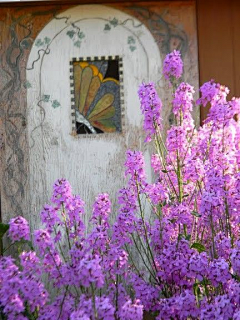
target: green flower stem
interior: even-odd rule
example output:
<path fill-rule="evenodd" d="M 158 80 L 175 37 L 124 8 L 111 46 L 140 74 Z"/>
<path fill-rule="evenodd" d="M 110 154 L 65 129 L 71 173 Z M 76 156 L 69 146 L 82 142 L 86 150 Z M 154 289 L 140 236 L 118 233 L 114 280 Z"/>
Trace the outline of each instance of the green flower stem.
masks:
<path fill-rule="evenodd" d="M 61 246 L 59 242 L 58 247 L 60 252 L 65 263 L 67 262 L 67 259 L 65 257 Z M 57 231 L 56 233 L 56 229 L 54 226 L 54 231 L 56 237 Z"/>
<path fill-rule="evenodd" d="M 157 146 L 158 146 L 157 151 L 159 155 L 164 169 L 169 180 L 169 181 L 174 193 L 175 193 L 176 197 L 178 197 L 177 191 L 176 190 L 170 177 L 167 169 L 165 164 L 163 160 L 164 159 L 164 155 L 161 149 L 161 147 L 159 142 L 156 138 L 155 142 L 156 140 Z"/>
<path fill-rule="evenodd" d="M 178 194 L 179 203 L 181 203 L 183 198 L 183 186 L 182 175 L 180 162 L 179 153 L 177 149 L 177 174 L 178 186 L 179 196 Z"/>
<path fill-rule="evenodd" d="M 137 181 L 136 182 L 137 190 L 138 200 L 140 212 L 141 217 L 143 224 L 145 236 L 148 249 L 149 252 L 152 259 L 153 264 L 156 272 L 157 272 L 157 268 L 152 251 L 150 245 L 147 232 L 145 221 L 144 219 L 144 215 L 141 202 L 139 190 L 139 185 Z"/>
<path fill-rule="evenodd" d="M 153 273 L 152 271 L 147 264 L 148 263 L 146 263 L 141 251 L 138 246 L 136 240 L 133 235 L 132 233 L 131 236 L 135 245 L 136 248 L 141 258 L 143 263 L 148 271 L 156 282 L 157 282 L 157 278 L 156 277 Z M 145 250 L 145 254 L 147 257 L 149 261 L 148 255 L 146 253 L 145 249 L 144 252 Z"/>
<path fill-rule="evenodd" d="M 69 285 L 67 285 L 65 291 L 62 302 L 61 302 L 59 315 L 57 320 L 59 320 L 61 316 L 64 302 L 66 298 L 67 293 L 69 288 Z"/>
<path fill-rule="evenodd" d="M 92 302 L 94 313 L 94 320 L 98 320 L 98 313 L 96 307 L 95 292 L 93 284 L 91 283 L 92 298 Z"/>
<path fill-rule="evenodd" d="M 62 210 L 63 216 L 62 214 L 64 223 L 67 236 L 68 246 L 69 246 L 69 250 L 71 250 L 71 245 L 70 241 L 69 232 L 68 230 L 66 217 L 65 210 L 64 206 L 62 204 Z"/>
<path fill-rule="evenodd" d="M 125 248 L 131 260 L 131 262 L 134 268 L 138 274 L 139 276 L 140 277 L 145 281 L 143 277 L 140 272 L 136 266 L 136 263 L 135 265 L 134 260 L 130 251 L 127 247 L 127 245 L 125 245 Z"/>

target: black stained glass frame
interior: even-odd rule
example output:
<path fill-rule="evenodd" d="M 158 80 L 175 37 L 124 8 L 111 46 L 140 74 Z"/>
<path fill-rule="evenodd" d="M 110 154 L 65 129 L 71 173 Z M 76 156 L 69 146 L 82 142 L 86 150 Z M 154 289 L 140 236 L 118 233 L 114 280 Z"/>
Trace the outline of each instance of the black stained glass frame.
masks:
<path fill-rule="evenodd" d="M 122 57 L 118 56 L 95 56 L 93 57 L 85 57 L 73 58 L 70 62 L 70 75 L 71 109 L 72 133 L 73 136 L 82 137 L 87 137 L 92 136 L 99 133 L 104 134 L 123 133 L 125 124 L 124 121 L 124 101 L 123 78 L 123 62 Z M 75 95 L 74 70 L 75 65 L 81 62 L 91 63 L 96 64 L 103 61 L 107 61 L 109 65 L 113 65 L 112 71 L 107 70 L 108 76 L 113 76 L 114 72 L 115 73 L 114 77 L 119 81 L 119 97 L 118 95 L 119 103 L 119 108 L 117 114 L 118 127 L 117 127 L 116 131 L 108 133 L 100 130 L 96 128 L 95 132 L 89 132 L 89 130 L 86 131 L 86 126 L 84 126 L 84 132 L 82 132 L 82 123 L 79 130 L 79 124 L 77 121 L 77 111 Z M 116 68 L 116 64 L 118 68 L 118 72 L 114 71 Z"/>

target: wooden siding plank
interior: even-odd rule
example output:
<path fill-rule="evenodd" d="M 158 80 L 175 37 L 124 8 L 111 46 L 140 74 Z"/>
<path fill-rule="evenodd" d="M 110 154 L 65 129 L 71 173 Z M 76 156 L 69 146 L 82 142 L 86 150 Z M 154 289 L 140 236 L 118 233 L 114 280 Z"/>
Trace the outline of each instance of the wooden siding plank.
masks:
<path fill-rule="evenodd" d="M 233 95 L 239 97 L 240 97 L 240 2 L 239 0 L 235 0 L 233 1 L 232 10 L 232 19 L 233 45 L 233 49 L 234 69 L 234 90 Z"/>
<path fill-rule="evenodd" d="M 213 78 L 219 83 L 227 85 L 233 94 L 234 90 L 234 64 L 233 41 L 231 10 L 231 4 L 233 0 L 228 1 L 224 0 L 198 0 L 197 3 L 198 37 L 199 53 L 199 67 L 200 85 Z M 201 114 L 201 121 L 205 118 L 208 112 L 207 108 L 203 108 Z"/>

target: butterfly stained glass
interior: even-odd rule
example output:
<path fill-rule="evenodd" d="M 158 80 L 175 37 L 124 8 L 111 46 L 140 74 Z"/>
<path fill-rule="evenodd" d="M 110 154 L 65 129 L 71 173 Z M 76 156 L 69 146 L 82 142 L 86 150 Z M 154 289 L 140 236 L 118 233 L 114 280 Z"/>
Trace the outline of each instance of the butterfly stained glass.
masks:
<path fill-rule="evenodd" d="M 120 93 L 119 59 L 113 59 L 109 57 L 106 59 L 102 58 L 100 59 L 76 61 L 72 62 L 74 94 L 74 104 L 76 123 L 76 130 L 77 134 L 106 133 L 117 132 L 121 132 L 121 116 Z"/>

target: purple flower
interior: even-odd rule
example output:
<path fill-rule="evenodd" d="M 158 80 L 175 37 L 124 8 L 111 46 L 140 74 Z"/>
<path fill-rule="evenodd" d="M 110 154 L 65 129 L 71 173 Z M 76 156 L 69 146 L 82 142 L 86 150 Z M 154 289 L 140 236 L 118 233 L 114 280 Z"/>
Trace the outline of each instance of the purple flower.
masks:
<path fill-rule="evenodd" d="M 9 229 L 8 234 L 12 241 L 19 241 L 23 239 L 24 240 L 30 240 L 30 232 L 29 225 L 27 221 L 27 220 L 20 216 L 11 219 L 9 223 Z"/>
<path fill-rule="evenodd" d="M 88 287 L 93 283 L 95 284 L 97 288 L 101 288 L 104 284 L 104 280 L 103 271 L 100 264 L 101 260 L 99 256 L 97 255 L 88 254 L 82 258 L 78 266 L 79 278 L 80 281 L 83 286 Z"/>
<path fill-rule="evenodd" d="M 121 320 L 142 320 L 143 318 L 143 305 L 142 305 L 140 300 L 136 300 L 133 302 L 130 300 L 128 300 L 122 307 L 119 311 L 119 316 Z"/>
<path fill-rule="evenodd" d="M 181 151 L 181 153 L 185 153 L 186 152 L 187 144 L 187 134 L 183 127 L 181 126 L 173 126 L 168 130 L 167 135 L 167 147 L 169 152 L 174 152 Z"/>
<path fill-rule="evenodd" d="M 162 169 L 161 161 L 159 155 L 157 154 L 153 154 L 151 157 L 151 165 L 154 170 L 155 173 L 159 173 Z"/>
<path fill-rule="evenodd" d="M 21 265 L 22 265 L 24 274 L 25 273 L 40 273 L 40 259 L 37 257 L 36 252 L 31 251 L 29 252 L 22 252 L 20 256 Z"/>
<path fill-rule="evenodd" d="M 175 93 L 175 96 L 173 100 L 173 112 L 175 115 L 179 115 L 181 110 L 183 116 L 185 113 L 193 111 L 192 110 L 192 106 L 194 90 L 192 86 L 187 83 L 182 82 L 177 89 Z"/>
<path fill-rule="evenodd" d="M 66 200 L 72 197 L 72 192 L 70 183 L 65 179 L 58 179 L 54 184 L 53 189 L 52 202 L 59 206 L 63 204 Z"/>
<path fill-rule="evenodd" d="M 51 250 L 53 247 L 53 242 L 51 237 L 48 231 L 41 229 L 39 230 L 34 231 L 34 240 L 35 244 L 39 249 L 42 255 L 47 250 Z"/>
<path fill-rule="evenodd" d="M 129 184 L 135 188 L 137 184 L 139 189 L 141 189 L 145 184 L 146 176 L 145 169 L 145 165 L 144 158 L 142 152 L 138 151 L 134 151 L 128 150 L 126 153 L 126 158 L 125 165 L 126 169 L 125 174 L 126 176 L 130 176 Z"/>
<path fill-rule="evenodd" d="M 94 203 L 93 208 L 93 212 L 92 221 L 95 223 L 103 224 L 107 226 L 108 226 L 108 217 L 111 211 L 111 204 L 108 193 L 107 195 L 106 193 L 103 194 L 99 194 Z"/>
<path fill-rule="evenodd" d="M 171 83 L 176 77 L 176 79 L 180 78 L 183 72 L 183 63 L 181 58 L 181 54 L 179 51 L 175 50 L 174 51 L 167 55 L 165 59 L 164 60 L 163 69 L 163 73 L 166 79 L 170 81 Z"/>
<path fill-rule="evenodd" d="M 108 297 L 97 297 L 96 300 L 96 307 L 99 319 L 109 320 L 113 320 L 115 319 L 114 315 L 115 311 L 115 309 L 111 303 L 110 302 Z"/>
<path fill-rule="evenodd" d="M 226 87 L 214 82 L 214 80 L 210 80 L 210 81 L 205 83 L 200 87 L 201 97 L 195 102 L 200 105 L 201 104 L 205 107 L 209 101 L 212 106 L 217 103 L 220 104 L 226 102 L 226 98 L 229 92 L 229 89 Z"/>
<path fill-rule="evenodd" d="M 61 221 L 59 217 L 58 216 L 58 209 L 53 207 L 49 205 L 46 205 L 43 208 L 42 212 L 41 210 L 41 217 L 42 223 L 44 223 L 47 229 L 50 233 L 53 232 L 54 226 L 61 224 Z"/>
<path fill-rule="evenodd" d="M 144 130 L 146 131 L 147 135 L 146 141 L 151 141 L 151 137 L 161 128 L 161 115 L 162 103 L 156 91 L 155 86 L 153 83 L 145 84 L 143 83 L 139 88 L 138 93 L 141 105 L 141 109 L 142 113 L 144 116 Z"/>
<path fill-rule="evenodd" d="M 167 190 L 161 183 L 157 183 L 155 184 L 148 184 L 146 188 L 145 189 L 146 194 L 147 194 L 151 201 L 154 205 L 160 204 L 161 205 L 165 205 L 169 200 L 169 190 Z"/>

